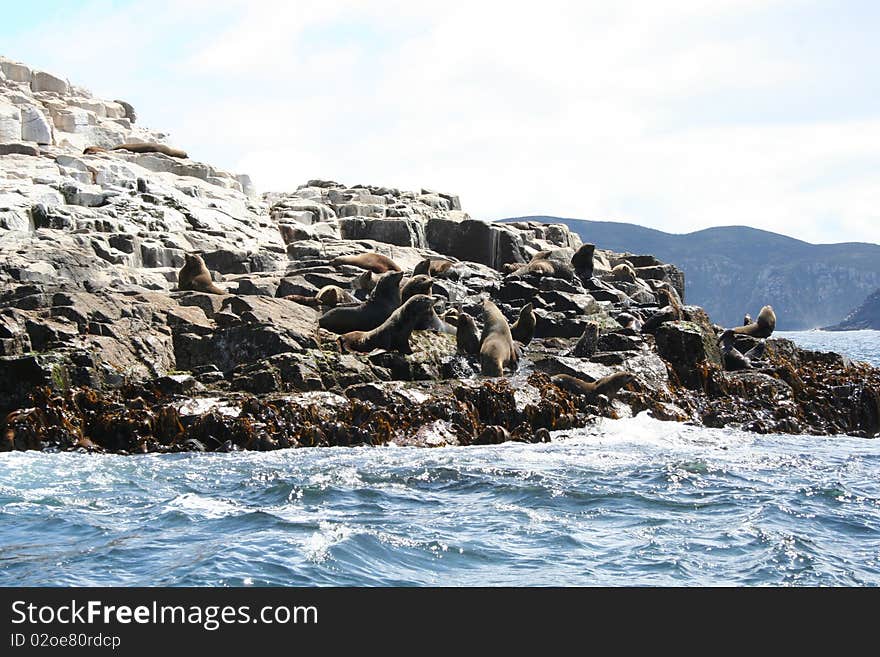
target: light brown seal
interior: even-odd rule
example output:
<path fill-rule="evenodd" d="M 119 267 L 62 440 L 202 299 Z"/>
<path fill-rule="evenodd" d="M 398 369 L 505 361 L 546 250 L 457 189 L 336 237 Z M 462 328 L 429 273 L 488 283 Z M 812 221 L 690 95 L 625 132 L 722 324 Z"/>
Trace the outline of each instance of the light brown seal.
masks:
<path fill-rule="evenodd" d="M 433 299 L 426 295 L 417 294 L 413 296 L 391 314 L 382 324 L 370 331 L 355 331 L 346 333 L 338 338 L 339 343 L 344 351 L 368 352 L 376 349 L 395 350 L 405 354 L 412 353 L 409 343 L 409 338 L 419 322 L 423 320 L 426 314 L 433 310 Z"/>
<path fill-rule="evenodd" d="M 518 356 L 507 320 L 495 304 L 486 298 L 483 302 L 483 329 L 480 341 L 480 351 L 481 373 L 486 376 L 502 376 L 505 367 L 515 369 L 518 363 Z"/>
<path fill-rule="evenodd" d="M 635 283 L 637 278 L 636 272 L 632 266 L 626 263 L 621 263 L 614 267 L 611 271 L 609 276 L 611 280 Z"/>
<path fill-rule="evenodd" d="M 524 345 L 528 345 L 534 337 L 536 322 L 536 317 L 534 312 L 532 303 L 529 303 L 522 307 L 520 314 L 516 322 L 510 327 L 512 338 Z"/>
<path fill-rule="evenodd" d="M 191 290 L 214 294 L 226 294 L 228 293 L 215 285 L 212 280 L 211 275 L 201 256 L 194 254 L 185 254 L 185 263 L 178 273 L 178 288 L 181 290 Z"/>
<path fill-rule="evenodd" d="M 426 258 L 418 263 L 413 270 L 413 276 L 420 275 L 428 275 L 434 277 L 445 275 L 455 264 L 454 262 L 446 259 L 438 259 Z"/>
<path fill-rule="evenodd" d="M 593 382 L 589 382 L 566 374 L 558 374 L 551 377 L 551 381 L 558 386 L 570 392 L 583 395 L 594 396 L 605 395 L 610 401 L 614 398 L 619 390 L 636 379 L 634 375 L 628 372 L 617 372 Z"/>
<path fill-rule="evenodd" d="M 189 157 L 185 151 L 162 144 L 138 142 L 138 143 L 121 144 L 108 149 L 96 146 L 90 146 L 83 150 L 83 154 L 92 154 L 117 150 L 124 150 L 136 153 L 161 153 L 172 157 L 185 159 Z"/>
<path fill-rule="evenodd" d="M 417 294 L 431 295 L 433 287 L 433 278 L 427 275 L 421 274 L 413 276 L 406 281 L 402 287 L 401 292 L 401 301 L 404 302 L 411 297 Z"/>
<path fill-rule="evenodd" d="M 329 264 L 333 266 L 344 265 L 349 265 L 354 266 L 380 274 L 391 271 L 398 272 L 402 269 L 392 260 L 386 256 L 374 252 L 351 255 L 340 256 L 331 260 Z"/>
<path fill-rule="evenodd" d="M 358 306 L 340 306 L 327 311 L 319 320 L 319 327 L 339 334 L 343 334 L 355 331 L 369 331 L 381 325 L 401 304 L 400 289 L 399 284 L 404 272 L 399 271 L 387 273 L 380 277 L 376 286 L 367 300 Z"/>
<path fill-rule="evenodd" d="M 765 305 L 761 310 L 755 322 L 743 326 L 739 326 L 732 329 L 728 329 L 725 334 L 730 330 L 735 334 L 746 335 L 757 338 L 766 338 L 770 337 L 775 329 L 776 321 L 776 316 L 771 305 Z"/>

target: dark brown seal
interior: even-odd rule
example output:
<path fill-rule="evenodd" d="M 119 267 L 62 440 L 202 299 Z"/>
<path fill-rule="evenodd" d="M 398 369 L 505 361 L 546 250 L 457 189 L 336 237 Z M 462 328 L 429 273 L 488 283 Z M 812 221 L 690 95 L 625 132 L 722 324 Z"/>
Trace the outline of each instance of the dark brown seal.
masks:
<path fill-rule="evenodd" d="M 312 306 L 325 306 L 334 307 L 341 304 L 352 303 L 358 303 L 357 299 L 347 291 L 336 285 L 328 285 L 321 288 L 314 296 L 296 295 L 295 294 L 287 295 L 283 298 L 305 305 Z"/>
<path fill-rule="evenodd" d="M 520 314 L 516 322 L 510 328 L 513 339 L 524 345 L 528 345 L 534 336 L 536 324 L 536 317 L 534 312 L 532 303 L 528 303 L 521 309 Z"/>
<path fill-rule="evenodd" d="M 354 266 L 380 274 L 391 271 L 398 272 L 402 269 L 392 260 L 386 256 L 372 252 L 353 255 L 339 256 L 330 261 L 330 265 L 334 266 L 343 265 L 349 265 Z"/>
<path fill-rule="evenodd" d="M 507 320 L 494 303 L 486 298 L 483 302 L 483 329 L 480 341 L 480 351 L 481 373 L 486 376 L 502 376 L 505 367 L 515 369 L 518 363 L 518 356 Z"/>
<path fill-rule="evenodd" d="M 429 275 L 420 274 L 413 276 L 406 281 L 402 287 L 401 292 L 401 301 L 404 302 L 411 297 L 417 294 L 432 295 L 433 279 Z"/>
<path fill-rule="evenodd" d="M 433 299 L 426 295 L 417 294 L 413 296 L 391 314 L 382 324 L 370 331 L 353 331 L 340 336 L 338 340 L 343 351 L 369 352 L 375 349 L 395 350 L 407 354 L 412 353 L 409 343 L 409 339 L 413 331 L 426 315 L 433 311 Z"/>
<path fill-rule="evenodd" d="M 214 294 L 227 294 L 227 292 L 221 289 L 213 283 L 210 272 L 206 266 L 202 257 L 196 254 L 185 254 L 185 263 L 178 273 L 178 288 L 181 290 L 191 290 Z"/>
<path fill-rule="evenodd" d="M 583 280 L 587 280 L 593 276 L 594 264 L 595 245 L 587 243 L 582 245 L 573 255 L 571 259 L 571 264 L 577 276 Z"/>
<path fill-rule="evenodd" d="M 399 284 L 404 272 L 397 271 L 387 273 L 381 276 L 367 301 L 357 306 L 343 306 L 334 308 L 326 312 L 319 320 L 319 327 L 336 333 L 343 334 L 355 331 L 369 331 L 381 325 L 401 304 L 400 289 Z"/>
<path fill-rule="evenodd" d="M 189 155 L 184 151 L 163 144 L 138 142 L 138 143 L 121 144 L 107 149 L 96 146 L 90 146 L 83 150 L 83 154 L 92 154 L 117 150 L 124 150 L 136 153 L 160 153 L 172 157 L 186 159 Z"/>
<path fill-rule="evenodd" d="M 456 335 L 457 351 L 463 354 L 474 356 L 480 353 L 480 340 L 473 317 L 462 311 L 458 316 Z"/>
<path fill-rule="evenodd" d="M 637 378 L 629 372 L 617 372 L 593 382 L 589 382 L 566 374 L 558 374 L 551 377 L 551 381 L 558 386 L 570 392 L 596 397 L 603 395 L 611 400 L 615 397 L 619 390 L 633 381 Z"/>

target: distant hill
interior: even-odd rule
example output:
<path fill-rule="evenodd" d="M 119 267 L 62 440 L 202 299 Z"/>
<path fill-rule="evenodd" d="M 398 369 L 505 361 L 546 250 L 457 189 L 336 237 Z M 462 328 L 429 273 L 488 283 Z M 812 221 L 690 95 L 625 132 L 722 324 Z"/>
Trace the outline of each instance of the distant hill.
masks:
<path fill-rule="evenodd" d="M 773 305 L 778 318 L 778 328 L 784 330 L 808 329 L 836 324 L 880 285 L 880 245 L 864 243 L 847 243 L 816 245 L 775 233 L 742 226 L 717 227 L 686 234 L 672 234 L 628 223 L 570 219 L 547 216 L 509 218 L 502 221 L 538 221 L 564 224 L 580 235 L 583 240 L 614 251 L 654 255 L 683 269 L 686 277 L 686 302 L 705 307 L 714 322 L 727 326 L 739 324 L 746 311 L 753 316 L 767 303 Z"/>
<path fill-rule="evenodd" d="M 875 329 L 880 330 L 880 288 L 870 295 L 864 302 L 845 317 L 843 321 L 838 324 L 828 327 L 824 330 L 836 331 L 840 331 L 866 329 Z"/>

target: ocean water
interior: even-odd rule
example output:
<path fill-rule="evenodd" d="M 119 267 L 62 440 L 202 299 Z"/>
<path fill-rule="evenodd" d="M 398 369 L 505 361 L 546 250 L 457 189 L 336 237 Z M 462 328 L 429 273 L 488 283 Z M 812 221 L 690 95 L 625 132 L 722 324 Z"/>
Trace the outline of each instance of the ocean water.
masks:
<path fill-rule="evenodd" d="M 25 453 L 0 454 L 0 585 L 740 585 L 880 585 L 880 441 L 844 437 L 761 435 L 660 422 L 641 415 L 555 436 L 551 444 L 428 449 L 390 447 L 286 450 L 270 453 L 121 456 Z M 811 348 L 829 348 L 880 364 L 880 332 L 845 334 L 799 333 L 785 335 Z"/>

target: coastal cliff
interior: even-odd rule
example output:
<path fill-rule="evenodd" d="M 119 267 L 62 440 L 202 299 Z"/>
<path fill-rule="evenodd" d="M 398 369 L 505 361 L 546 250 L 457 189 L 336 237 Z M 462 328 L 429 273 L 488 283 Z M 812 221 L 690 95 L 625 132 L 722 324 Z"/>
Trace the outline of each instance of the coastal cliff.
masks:
<path fill-rule="evenodd" d="M 822 330 L 833 331 L 841 331 L 871 329 L 876 330 L 880 330 L 880 288 L 868 296 L 865 301 L 849 313 L 840 323 L 825 328 Z"/>
<path fill-rule="evenodd" d="M 65 80 L 9 60 L 0 62 L 0 448 L 134 452 L 203 451 L 366 444 L 462 445 L 510 440 L 546 441 L 550 432 L 583 426 L 599 416 L 624 417 L 646 410 L 656 418 L 768 432 L 875 435 L 880 431 L 880 370 L 834 355 L 799 350 L 790 341 L 738 336 L 733 352 L 758 356 L 735 361 L 718 347 L 721 330 L 700 307 L 686 305 L 683 271 L 650 255 L 594 249 L 563 225 L 536 222 L 492 223 L 471 218 L 453 193 L 311 180 L 292 191 L 257 194 L 249 178 L 189 159 L 153 152 L 103 150 L 83 155 L 87 146 L 108 149 L 131 143 L 170 144 L 167 135 L 140 127 L 130 103 L 98 99 Z M 449 267 L 431 274 L 435 314 L 446 322 L 467 313 L 480 325 L 483 298 L 491 298 L 511 324 L 528 303 L 535 311 L 534 339 L 521 347 L 518 368 L 503 377 L 481 377 L 477 355 L 459 353 L 454 331 L 415 330 L 410 354 L 379 348 L 363 354 L 342 350 L 338 335 L 318 326 L 326 307 L 308 300 L 333 285 L 362 300 L 369 295 L 363 269 L 334 259 L 368 252 L 386 256 L 407 274 L 427 259 L 448 261 Z M 178 272 L 190 253 L 199 253 L 222 294 L 178 289 Z M 559 374 L 593 382 L 624 370 L 635 377 L 616 395 L 579 394 L 559 385 Z M 551 272 L 526 266 L 539 261 Z"/>

